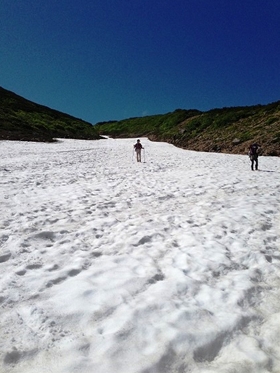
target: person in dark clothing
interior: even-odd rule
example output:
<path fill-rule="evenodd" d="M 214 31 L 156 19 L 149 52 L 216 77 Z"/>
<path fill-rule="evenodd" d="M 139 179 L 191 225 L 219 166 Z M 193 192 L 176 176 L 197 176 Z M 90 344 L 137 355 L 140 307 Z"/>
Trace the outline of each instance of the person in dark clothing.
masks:
<path fill-rule="evenodd" d="M 140 140 L 138 138 L 136 145 L 135 143 L 134 148 L 136 152 L 137 162 L 141 162 L 141 150 L 144 149 L 141 143 L 140 144 Z"/>
<path fill-rule="evenodd" d="M 254 143 L 250 145 L 249 150 L 249 155 L 251 162 L 251 169 L 254 170 L 254 164 L 255 166 L 255 170 L 258 170 L 258 162 L 259 148 L 260 148 L 259 144 L 255 143 Z"/>

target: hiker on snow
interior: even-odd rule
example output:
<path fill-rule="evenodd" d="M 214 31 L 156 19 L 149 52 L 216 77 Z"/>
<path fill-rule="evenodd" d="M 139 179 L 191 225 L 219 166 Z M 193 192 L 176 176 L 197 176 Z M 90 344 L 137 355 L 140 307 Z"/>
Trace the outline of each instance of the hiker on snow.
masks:
<path fill-rule="evenodd" d="M 137 162 L 141 162 L 141 150 L 144 149 L 141 143 L 140 144 L 140 140 L 138 138 L 136 145 L 135 143 L 134 148 L 136 152 Z"/>
<path fill-rule="evenodd" d="M 249 150 L 249 154 L 248 154 L 250 158 L 251 162 L 251 169 L 254 170 L 254 163 L 255 165 L 255 170 L 258 170 L 258 162 L 259 148 L 260 146 L 256 143 L 254 143 L 250 145 Z"/>

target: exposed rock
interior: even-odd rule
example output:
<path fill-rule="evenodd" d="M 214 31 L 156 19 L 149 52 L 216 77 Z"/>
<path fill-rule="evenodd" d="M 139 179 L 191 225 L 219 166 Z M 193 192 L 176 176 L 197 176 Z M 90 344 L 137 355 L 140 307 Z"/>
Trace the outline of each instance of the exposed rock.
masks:
<path fill-rule="evenodd" d="M 241 143 L 241 140 L 239 138 L 235 138 L 232 142 L 233 145 L 237 145 Z"/>

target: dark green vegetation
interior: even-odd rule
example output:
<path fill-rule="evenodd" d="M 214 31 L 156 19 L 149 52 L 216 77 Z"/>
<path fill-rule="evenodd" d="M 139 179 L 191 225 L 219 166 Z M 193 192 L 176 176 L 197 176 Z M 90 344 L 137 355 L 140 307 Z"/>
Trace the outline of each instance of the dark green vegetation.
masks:
<path fill-rule="evenodd" d="M 37 141 L 43 141 L 48 142 L 55 141 L 56 138 L 94 139 L 100 138 L 95 128 L 89 123 L 71 116 L 41 105 L 36 104 L 0 87 L 0 140 L 14 140 Z"/>
<path fill-rule="evenodd" d="M 197 110 L 186 110 L 178 109 L 171 113 L 99 123 L 94 126 L 82 120 L 41 105 L 36 104 L 0 87 L 0 140 L 53 141 L 57 138 L 99 139 L 102 134 L 117 138 L 126 137 L 146 137 L 154 141 L 165 141 L 185 149 L 211 152 L 239 153 L 246 153 L 250 143 L 257 142 L 262 146 L 262 154 L 280 156 L 280 101 L 266 105 L 261 105 L 242 107 L 235 107 L 216 109 L 205 112 Z"/>
<path fill-rule="evenodd" d="M 138 118 L 132 118 L 120 121 L 98 123 L 95 127 L 101 135 L 108 135 L 116 138 L 121 137 L 147 137 L 151 140 L 156 141 L 165 141 L 189 150 L 221 152 L 246 154 L 250 143 L 257 142 L 262 146 L 262 155 L 280 155 L 280 101 L 271 104 L 242 107 L 236 107 L 216 109 L 205 112 L 201 112 L 197 110 L 177 110 L 173 112 L 162 115 L 157 115 Z"/>

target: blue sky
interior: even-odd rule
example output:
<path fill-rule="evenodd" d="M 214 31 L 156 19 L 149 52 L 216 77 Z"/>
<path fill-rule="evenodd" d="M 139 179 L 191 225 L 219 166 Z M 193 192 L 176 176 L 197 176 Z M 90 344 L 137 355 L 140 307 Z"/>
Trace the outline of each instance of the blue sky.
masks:
<path fill-rule="evenodd" d="M 178 108 L 206 110 L 221 107 L 265 104 L 280 100 L 280 0 L 82 0 L 0 0 L 0 85 L 30 100 L 70 114 L 93 123 L 111 120 L 170 112 Z"/>

